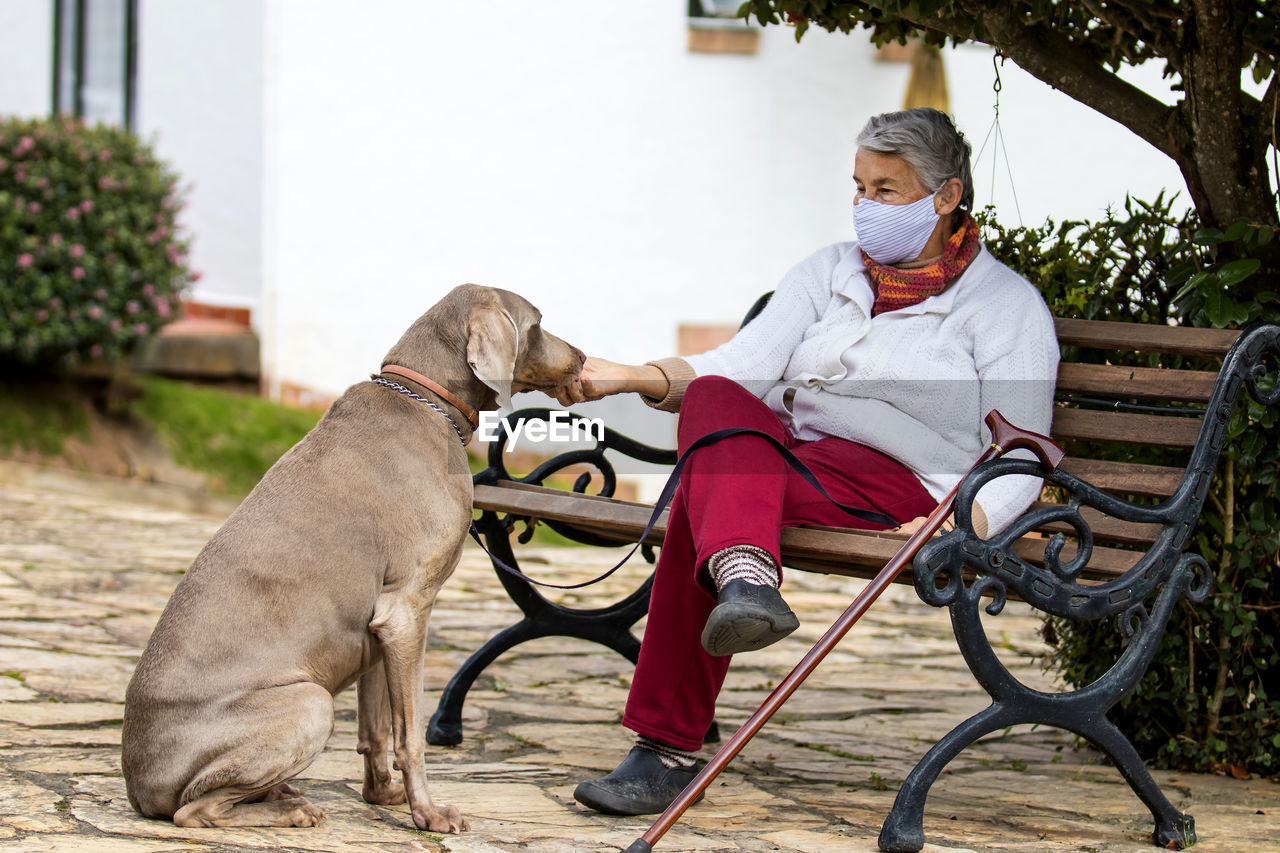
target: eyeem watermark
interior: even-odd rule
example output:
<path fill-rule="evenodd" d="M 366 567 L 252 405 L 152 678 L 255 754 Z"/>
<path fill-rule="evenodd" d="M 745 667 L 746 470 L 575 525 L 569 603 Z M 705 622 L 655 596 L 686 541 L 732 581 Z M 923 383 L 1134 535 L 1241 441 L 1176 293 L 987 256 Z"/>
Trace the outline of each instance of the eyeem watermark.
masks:
<path fill-rule="evenodd" d="M 551 411 L 548 420 L 532 419 L 512 423 L 493 411 L 480 412 L 479 424 L 476 434 L 481 441 L 492 442 L 499 438 L 499 427 L 505 423 L 508 434 L 505 449 L 510 452 L 521 438 L 535 443 L 548 442 L 568 442 L 604 440 L 604 421 L 599 418 L 584 418 L 565 411 Z"/>

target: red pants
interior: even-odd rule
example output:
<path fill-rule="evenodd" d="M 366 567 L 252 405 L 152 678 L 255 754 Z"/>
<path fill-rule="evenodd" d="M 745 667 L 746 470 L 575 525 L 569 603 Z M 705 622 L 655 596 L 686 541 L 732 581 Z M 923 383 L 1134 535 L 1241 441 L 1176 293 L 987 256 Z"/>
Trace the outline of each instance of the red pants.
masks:
<path fill-rule="evenodd" d="M 837 509 L 789 467 L 774 447 L 762 438 L 744 434 L 698 449 L 686 464 L 672 506 L 657 566 L 646 627 L 623 721 L 631 730 L 685 749 L 698 750 L 713 719 L 716 701 L 731 659 L 708 655 L 701 645 L 701 631 L 716 602 L 715 591 L 704 569 L 707 559 L 722 548 L 751 543 L 779 558 L 781 528 L 809 524 L 845 527 L 874 527 Z M 937 503 L 907 468 L 880 452 L 843 439 L 829 438 L 808 442 L 797 441 L 762 401 L 731 380 L 709 375 L 692 382 L 683 400 L 678 425 L 678 447 L 680 452 L 703 435 L 724 427 L 748 427 L 767 432 L 782 441 L 816 476 L 831 497 L 846 505 L 877 510 L 902 522 L 931 512 Z"/>

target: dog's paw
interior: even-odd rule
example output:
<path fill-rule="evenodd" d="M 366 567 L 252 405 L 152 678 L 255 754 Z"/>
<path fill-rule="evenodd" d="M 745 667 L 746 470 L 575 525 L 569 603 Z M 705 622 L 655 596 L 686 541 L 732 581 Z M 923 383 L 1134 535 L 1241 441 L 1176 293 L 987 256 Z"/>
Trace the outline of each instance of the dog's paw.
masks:
<path fill-rule="evenodd" d="M 362 796 L 366 802 L 379 805 L 397 805 L 405 803 L 407 799 L 403 784 L 399 781 L 390 779 L 389 774 L 387 779 L 376 782 L 365 781 L 362 787 Z"/>
<path fill-rule="evenodd" d="M 413 817 L 415 824 L 419 829 L 441 833 L 456 833 L 469 830 L 470 826 L 468 821 L 464 818 L 456 807 L 450 806 L 442 806 L 439 811 L 429 809 L 413 810 Z"/>
<path fill-rule="evenodd" d="M 307 801 L 303 800 L 292 808 L 288 813 L 287 818 L 289 822 L 285 825 L 297 827 L 316 827 L 324 817 L 324 812 Z"/>

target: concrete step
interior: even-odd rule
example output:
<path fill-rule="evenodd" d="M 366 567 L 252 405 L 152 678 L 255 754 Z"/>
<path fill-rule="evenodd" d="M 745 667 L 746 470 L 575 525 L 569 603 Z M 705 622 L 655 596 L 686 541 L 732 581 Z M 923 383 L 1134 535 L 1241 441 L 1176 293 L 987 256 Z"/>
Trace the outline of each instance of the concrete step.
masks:
<path fill-rule="evenodd" d="M 134 355 L 134 370 L 175 377 L 209 380 L 257 381 L 260 377 L 260 340 L 248 324 L 224 317 L 194 316 L 189 315 L 162 328 L 160 333 L 141 344 Z"/>

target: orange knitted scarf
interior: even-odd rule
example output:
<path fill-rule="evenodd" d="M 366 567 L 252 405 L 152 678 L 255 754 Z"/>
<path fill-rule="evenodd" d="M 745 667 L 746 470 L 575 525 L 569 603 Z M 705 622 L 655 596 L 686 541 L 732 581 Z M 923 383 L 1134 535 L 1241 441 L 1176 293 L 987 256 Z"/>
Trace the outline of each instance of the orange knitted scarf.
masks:
<path fill-rule="evenodd" d="M 872 311 L 872 316 L 918 303 L 931 296 L 941 293 L 957 279 L 976 255 L 979 247 L 979 229 L 972 217 L 965 213 L 961 226 L 949 238 L 940 259 L 924 267 L 908 269 L 877 263 L 863 252 L 862 257 L 876 296 Z"/>

